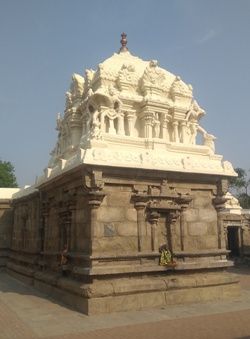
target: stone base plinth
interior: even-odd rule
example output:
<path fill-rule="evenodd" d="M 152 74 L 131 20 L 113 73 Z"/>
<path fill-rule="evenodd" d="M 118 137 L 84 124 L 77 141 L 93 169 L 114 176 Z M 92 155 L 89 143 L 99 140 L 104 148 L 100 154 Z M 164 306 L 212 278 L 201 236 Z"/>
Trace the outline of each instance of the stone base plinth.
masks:
<path fill-rule="evenodd" d="M 140 293 L 110 297 L 97 298 L 89 299 L 88 304 L 88 313 L 89 315 L 93 314 L 106 313 L 121 311 L 138 310 L 169 305 L 193 303 L 211 301 L 225 299 L 229 297 L 234 297 L 238 296 L 240 292 L 239 285 L 236 283 L 229 283 L 231 284 L 222 285 L 208 286 L 192 288 L 185 287 L 180 289 L 175 289 L 164 291 L 160 291 Z"/>
<path fill-rule="evenodd" d="M 55 273 L 41 272 L 25 272 L 21 266 L 15 265 L 8 265 L 7 272 L 19 279 L 34 286 L 38 289 L 50 296 L 88 315 L 121 311 L 136 310 L 169 305 L 202 302 L 218 300 L 233 297 L 237 297 L 240 293 L 239 282 L 235 275 L 224 271 L 212 271 L 192 273 L 179 273 L 170 272 L 152 277 L 146 276 L 123 278 L 114 278 L 99 280 L 95 280 L 91 283 L 83 283 L 60 275 Z"/>

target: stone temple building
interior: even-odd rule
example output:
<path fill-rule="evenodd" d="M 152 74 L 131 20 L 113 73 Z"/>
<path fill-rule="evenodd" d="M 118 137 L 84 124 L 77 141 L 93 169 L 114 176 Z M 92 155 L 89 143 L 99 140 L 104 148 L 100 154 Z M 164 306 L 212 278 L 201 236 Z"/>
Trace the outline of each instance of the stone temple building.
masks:
<path fill-rule="evenodd" d="M 156 60 L 145 61 L 129 52 L 125 34 L 122 34 L 120 51 L 98 65 L 97 70 L 87 69 L 84 76 L 74 73 L 66 99 L 64 114 L 57 117 L 58 137 L 47 167 L 33 186 L 23 189 L 12 195 L 13 226 L 9 243 L 7 266 L 8 272 L 87 314 L 92 314 L 214 299 L 237 295 L 239 291 L 238 282 L 226 269 L 233 264 L 227 258 L 228 252 L 225 239 L 224 216 L 228 178 L 236 175 L 231 164 L 215 152 L 215 137 L 200 126 L 200 119 L 206 114 L 193 97 L 192 86 L 187 84 L 179 77 L 160 67 Z"/>

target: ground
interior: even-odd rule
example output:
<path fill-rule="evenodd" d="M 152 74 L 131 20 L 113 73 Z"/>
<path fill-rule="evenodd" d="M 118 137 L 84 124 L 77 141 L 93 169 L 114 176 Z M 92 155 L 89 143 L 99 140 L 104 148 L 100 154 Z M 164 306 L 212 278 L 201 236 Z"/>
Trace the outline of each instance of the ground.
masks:
<path fill-rule="evenodd" d="M 241 266 L 233 269 L 234 273 L 239 275 L 242 288 L 242 293 L 240 297 L 226 301 L 165 307 L 161 308 L 142 311 L 125 312 L 115 313 L 107 315 L 87 316 L 70 309 L 49 298 L 45 295 L 11 277 L 4 272 L 0 272 L 0 339 L 78 339 L 82 338 L 87 339 L 162 339 L 170 338 L 177 339 L 211 339 L 222 339 L 226 338 L 235 339 L 243 339 L 250 338 L 250 267 Z"/>

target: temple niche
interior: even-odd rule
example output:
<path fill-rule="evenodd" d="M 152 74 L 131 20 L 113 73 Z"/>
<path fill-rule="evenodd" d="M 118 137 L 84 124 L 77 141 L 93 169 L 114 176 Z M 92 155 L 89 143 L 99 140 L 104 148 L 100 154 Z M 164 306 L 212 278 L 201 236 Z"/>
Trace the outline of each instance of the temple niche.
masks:
<path fill-rule="evenodd" d="M 86 70 L 84 75 L 74 74 L 66 96 L 64 113 L 57 116 L 56 125 L 58 136 L 47 167 L 34 185 L 15 194 L 13 202 L 14 214 L 14 227 L 11 258 L 8 263 L 9 272 L 28 281 L 37 287 L 88 314 L 134 309 L 194 301 L 217 299 L 238 294 L 238 281 L 225 270 L 233 264 L 228 258 L 223 221 L 223 208 L 227 191 L 227 178 L 236 175 L 231 164 L 215 152 L 215 137 L 202 126 L 201 121 L 206 112 L 194 99 L 192 86 L 184 82 L 181 78 L 160 67 L 156 60 L 146 61 L 131 54 L 127 47 L 126 35 L 122 34 L 120 51 L 98 65 L 96 70 Z M 198 144 L 198 134 L 203 143 Z"/>

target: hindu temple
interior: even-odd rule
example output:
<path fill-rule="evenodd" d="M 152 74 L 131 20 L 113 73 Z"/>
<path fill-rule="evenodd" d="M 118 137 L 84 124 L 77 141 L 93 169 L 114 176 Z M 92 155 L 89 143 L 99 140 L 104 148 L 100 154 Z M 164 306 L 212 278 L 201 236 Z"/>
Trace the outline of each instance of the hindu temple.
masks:
<path fill-rule="evenodd" d="M 120 50 L 99 64 L 95 69 L 87 69 L 84 75 L 74 74 L 66 97 L 64 113 L 57 116 L 56 125 L 58 135 L 47 166 L 34 185 L 22 189 L 11 195 L 13 222 L 6 266 L 9 273 L 87 314 L 94 314 L 175 304 L 219 299 L 239 295 L 238 280 L 226 270 L 233 264 L 228 258 L 225 238 L 224 213 L 229 178 L 236 175 L 231 164 L 215 151 L 215 136 L 205 130 L 200 122 L 206 113 L 193 96 L 193 87 L 160 66 L 157 60 L 146 61 L 132 54 L 127 47 L 126 33 L 122 33 Z"/>

